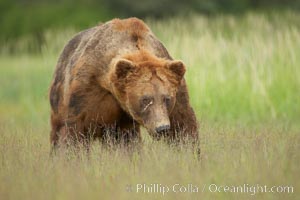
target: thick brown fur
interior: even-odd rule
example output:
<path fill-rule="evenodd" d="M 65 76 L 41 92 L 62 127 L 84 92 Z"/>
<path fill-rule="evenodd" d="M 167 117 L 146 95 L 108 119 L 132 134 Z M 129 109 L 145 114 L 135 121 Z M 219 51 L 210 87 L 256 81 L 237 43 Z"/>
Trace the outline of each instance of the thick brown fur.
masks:
<path fill-rule="evenodd" d="M 116 19 L 79 33 L 66 45 L 58 61 L 50 89 L 51 119 L 51 144 L 55 147 L 59 145 L 79 143 L 88 144 L 90 139 L 99 138 L 105 141 L 110 138 L 115 141 L 129 143 L 133 141 L 140 142 L 140 126 L 144 121 L 134 116 L 133 111 L 129 108 L 126 98 L 131 98 L 127 90 L 142 91 L 147 90 L 143 83 L 152 81 L 158 84 L 163 84 L 167 91 L 175 94 L 174 106 L 168 112 L 171 128 L 167 135 L 171 141 L 184 138 L 191 138 L 193 142 L 198 142 L 198 129 L 197 122 L 194 112 L 189 103 L 189 98 L 186 83 L 183 77 L 185 68 L 181 62 L 174 61 L 160 41 L 154 35 L 144 22 L 136 18 L 123 19 L 125 20 Z M 131 62 L 135 69 L 130 69 L 132 65 L 125 62 Z M 131 105 L 133 109 L 135 105 Z"/>

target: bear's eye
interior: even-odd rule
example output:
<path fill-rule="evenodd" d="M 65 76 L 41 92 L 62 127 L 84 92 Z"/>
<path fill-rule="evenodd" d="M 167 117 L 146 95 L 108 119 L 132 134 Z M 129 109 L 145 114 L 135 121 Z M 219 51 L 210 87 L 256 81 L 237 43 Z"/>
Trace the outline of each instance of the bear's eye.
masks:
<path fill-rule="evenodd" d="M 149 106 L 153 104 L 153 98 L 148 96 L 146 96 L 142 98 L 141 101 L 141 106 L 143 109 L 144 112 Z"/>
<path fill-rule="evenodd" d="M 171 97 L 167 96 L 165 96 L 164 99 L 164 101 L 167 107 L 169 107 L 171 104 Z"/>

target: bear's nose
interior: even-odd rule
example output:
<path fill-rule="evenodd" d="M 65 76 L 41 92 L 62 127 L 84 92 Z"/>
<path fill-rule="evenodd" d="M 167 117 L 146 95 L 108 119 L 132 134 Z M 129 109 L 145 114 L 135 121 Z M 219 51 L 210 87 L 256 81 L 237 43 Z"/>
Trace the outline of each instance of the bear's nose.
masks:
<path fill-rule="evenodd" d="M 164 125 L 160 126 L 155 129 L 158 134 L 161 134 L 169 130 L 170 129 L 170 125 Z"/>

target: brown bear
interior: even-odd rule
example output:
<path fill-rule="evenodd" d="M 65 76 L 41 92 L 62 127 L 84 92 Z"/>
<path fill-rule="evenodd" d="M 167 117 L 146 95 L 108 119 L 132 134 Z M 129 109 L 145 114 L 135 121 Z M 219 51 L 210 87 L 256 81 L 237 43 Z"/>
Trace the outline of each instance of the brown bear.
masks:
<path fill-rule="evenodd" d="M 50 90 L 51 118 L 51 144 L 55 147 L 62 144 L 77 143 L 88 144 L 91 139 L 98 138 L 105 141 L 110 138 L 118 142 L 123 141 L 128 144 L 134 141 L 140 141 L 140 126 L 144 126 L 152 137 L 158 140 L 162 135 L 169 141 L 192 141 L 193 144 L 198 143 L 198 128 L 194 110 L 190 107 L 188 92 L 184 76 L 186 68 L 181 61 L 173 60 L 166 49 L 144 22 L 136 18 L 114 19 L 108 22 L 86 30 L 79 33 L 68 42 L 59 58 Z"/>

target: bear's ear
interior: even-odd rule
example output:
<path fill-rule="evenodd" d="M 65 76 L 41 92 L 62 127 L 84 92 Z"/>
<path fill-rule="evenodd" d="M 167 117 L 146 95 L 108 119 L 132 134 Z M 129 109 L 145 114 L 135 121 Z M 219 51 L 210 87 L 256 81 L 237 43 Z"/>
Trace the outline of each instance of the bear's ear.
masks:
<path fill-rule="evenodd" d="M 115 73 L 118 79 L 126 78 L 127 75 L 132 72 L 136 69 L 136 67 L 133 62 L 130 61 L 125 59 L 121 59 L 119 60 L 118 60 L 115 66 Z"/>
<path fill-rule="evenodd" d="M 178 79 L 180 82 L 183 77 L 185 73 L 186 69 L 185 70 L 185 66 L 182 61 L 175 60 L 170 62 L 167 65 L 168 69 L 174 74 L 175 74 L 177 79 Z"/>

